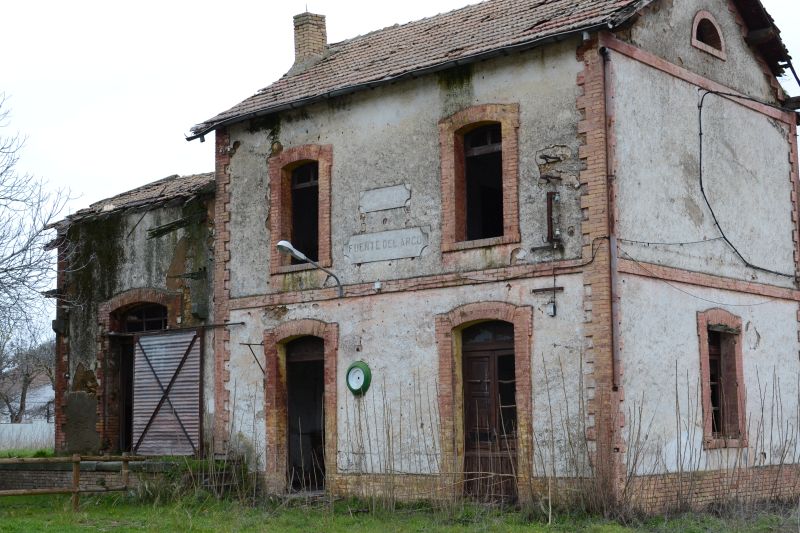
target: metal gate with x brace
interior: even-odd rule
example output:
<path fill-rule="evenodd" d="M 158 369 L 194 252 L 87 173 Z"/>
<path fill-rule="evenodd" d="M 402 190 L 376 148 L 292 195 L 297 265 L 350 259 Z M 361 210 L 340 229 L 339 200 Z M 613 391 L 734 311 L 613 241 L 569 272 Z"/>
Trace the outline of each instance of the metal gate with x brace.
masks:
<path fill-rule="evenodd" d="M 199 455 L 202 451 L 202 337 L 197 330 L 136 335 L 134 341 L 133 416 L 133 453 L 139 455 Z"/>

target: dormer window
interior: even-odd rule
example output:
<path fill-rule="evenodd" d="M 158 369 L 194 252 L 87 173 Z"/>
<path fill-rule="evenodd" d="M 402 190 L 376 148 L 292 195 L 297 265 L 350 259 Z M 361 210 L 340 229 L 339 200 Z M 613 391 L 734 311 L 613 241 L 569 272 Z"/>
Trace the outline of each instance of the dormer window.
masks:
<path fill-rule="evenodd" d="M 722 60 L 726 59 L 724 39 L 719 25 L 714 18 L 712 14 L 707 11 L 701 11 L 696 14 L 693 25 L 692 36 L 692 45 L 697 48 Z"/>

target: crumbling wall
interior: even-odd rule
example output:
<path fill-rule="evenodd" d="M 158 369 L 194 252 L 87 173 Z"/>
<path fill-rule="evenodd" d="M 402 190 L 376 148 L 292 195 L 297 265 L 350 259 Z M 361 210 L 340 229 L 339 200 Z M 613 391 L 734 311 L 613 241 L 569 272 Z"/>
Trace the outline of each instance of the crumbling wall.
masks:
<path fill-rule="evenodd" d="M 161 207 L 147 211 L 134 211 L 81 221 L 72 225 L 67 232 L 70 254 L 62 290 L 65 295 L 63 316 L 67 319 L 66 333 L 69 360 L 66 390 L 58 392 L 65 416 L 63 427 L 56 429 L 65 433 L 65 451 L 92 452 L 103 446 L 98 433 L 102 418 L 98 419 L 99 406 L 103 401 L 103 393 L 114 396 L 117 384 L 111 367 L 102 365 L 99 351 L 103 345 L 105 332 L 101 330 L 100 304 L 130 289 L 156 289 L 181 294 L 182 309 L 176 310 L 178 325 L 190 327 L 212 321 L 211 294 L 213 263 L 210 219 L 206 216 L 207 202 L 197 200 L 178 207 Z M 193 223 L 155 238 L 148 238 L 148 231 L 186 216 L 195 218 Z M 213 344 L 207 341 L 205 358 L 213 360 Z M 209 385 L 204 393 L 207 398 L 213 398 L 213 386 Z M 103 384 L 103 372 L 108 372 L 109 379 Z"/>

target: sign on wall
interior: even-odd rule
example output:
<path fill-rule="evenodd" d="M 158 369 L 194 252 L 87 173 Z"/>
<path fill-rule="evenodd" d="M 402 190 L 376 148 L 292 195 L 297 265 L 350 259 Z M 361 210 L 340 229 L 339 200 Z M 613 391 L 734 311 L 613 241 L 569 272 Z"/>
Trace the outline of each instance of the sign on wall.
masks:
<path fill-rule="evenodd" d="M 415 257 L 419 257 L 424 249 L 428 244 L 428 228 L 411 228 L 356 235 L 352 236 L 344 247 L 344 256 L 352 263 L 365 263 Z"/>

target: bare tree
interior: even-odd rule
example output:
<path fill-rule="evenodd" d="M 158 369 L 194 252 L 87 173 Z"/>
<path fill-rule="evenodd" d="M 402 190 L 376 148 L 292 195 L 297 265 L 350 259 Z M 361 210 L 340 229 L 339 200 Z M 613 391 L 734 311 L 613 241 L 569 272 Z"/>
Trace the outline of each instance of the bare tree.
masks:
<path fill-rule="evenodd" d="M 8 416 L 11 423 L 20 423 L 27 414 L 36 414 L 37 406 L 31 411 L 28 400 L 28 396 L 32 386 L 37 382 L 44 382 L 54 388 L 55 366 L 55 341 L 51 338 L 42 340 L 41 332 L 28 328 L 28 324 L 22 326 L 29 331 L 24 334 L 6 327 L 0 334 L 0 405 L 0 412 Z"/>
<path fill-rule="evenodd" d="M 9 123 L 8 99 L 4 93 L 0 93 L 0 323 L 9 324 L 41 319 L 48 314 L 42 292 L 53 285 L 56 262 L 55 253 L 46 246 L 53 237 L 51 226 L 59 217 L 69 197 L 64 191 L 48 192 L 44 181 L 27 173 L 21 173 L 16 169 L 25 140 L 17 133 L 8 133 Z"/>

